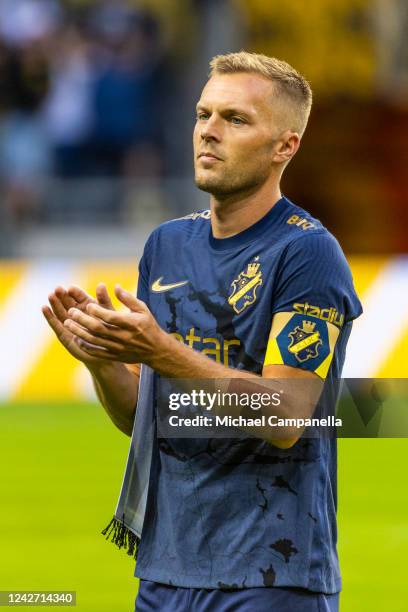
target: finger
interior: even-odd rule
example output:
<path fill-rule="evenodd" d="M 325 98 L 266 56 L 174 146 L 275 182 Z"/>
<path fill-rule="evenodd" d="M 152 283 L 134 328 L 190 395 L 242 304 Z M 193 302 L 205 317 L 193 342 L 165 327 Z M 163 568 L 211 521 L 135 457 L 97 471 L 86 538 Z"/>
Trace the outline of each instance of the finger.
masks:
<path fill-rule="evenodd" d="M 48 299 L 54 314 L 62 324 L 67 317 L 67 311 L 64 306 L 60 299 L 59 299 L 55 293 L 50 293 Z"/>
<path fill-rule="evenodd" d="M 96 346 L 101 347 L 105 349 L 110 350 L 114 353 L 123 352 L 124 348 L 123 344 L 118 342 L 113 341 L 108 339 L 99 337 L 92 334 L 87 330 L 71 319 L 67 319 L 64 323 L 64 326 L 76 337 L 86 341 Z"/>
<path fill-rule="evenodd" d="M 68 311 L 68 309 L 76 305 L 76 303 L 68 293 L 62 286 L 58 286 L 55 290 L 54 292 L 67 311 Z"/>
<path fill-rule="evenodd" d="M 74 308 L 77 304 L 81 304 L 85 302 L 91 301 L 95 301 L 93 297 L 88 294 L 81 288 L 75 285 L 71 285 L 68 289 L 67 292 L 73 303 L 69 306 Z"/>
<path fill-rule="evenodd" d="M 79 348 L 91 356 L 100 359 L 105 359 L 111 361 L 118 361 L 117 355 L 111 353 L 107 350 L 102 348 L 103 347 L 98 347 L 79 338 L 75 338 L 75 341 Z"/>
<path fill-rule="evenodd" d="M 134 329 L 134 324 L 128 321 L 129 313 L 120 312 L 113 310 L 108 310 L 107 308 L 99 306 L 98 304 L 89 304 L 86 309 L 87 313 L 103 321 L 108 328 L 112 327 L 117 329 L 128 330 Z"/>
<path fill-rule="evenodd" d="M 49 325 L 57 336 L 59 339 L 63 335 L 66 330 L 63 324 L 55 315 L 51 309 L 47 306 L 42 306 L 42 312 Z"/>
<path fill-rule="evenodd" d="M 62 326 L 62 325 L 53 312 L 49 307 L 44 305 L 41 309 L 44 316 L 47 321 L 52 328 L 53 329 L 56 327 Z"/>
<path fill-rule="evenodd" d="M 134 312 L 144 313 L 148 311 L 147 305 L 132 294 L 124 290 L 120 285 L 115 285 L 115 294 L 118 299 L 122 303 Z"/>
<path fill-rule="evenodd" d="M 114 307 L 105 284 L 101 283 L 97 285 L 96 290 L 96 294 L 97 300 L 99 305 L 114 311 Z"/>
<path fill-rule="evenodd" d="M 71 308 L 68 313 L 68 317 L 90 332 L 94 336 L 117 339 L 118 335 L 122 333 L 122 330 L 117 327 L 107 325 L 100 319 L 85 313 L 76 308 Z M 90 307 L 98 308 L 105 313 L 109 313 L 113 312 L 94 304 L 89 304 L 87 307 L 87 312 Z"/>

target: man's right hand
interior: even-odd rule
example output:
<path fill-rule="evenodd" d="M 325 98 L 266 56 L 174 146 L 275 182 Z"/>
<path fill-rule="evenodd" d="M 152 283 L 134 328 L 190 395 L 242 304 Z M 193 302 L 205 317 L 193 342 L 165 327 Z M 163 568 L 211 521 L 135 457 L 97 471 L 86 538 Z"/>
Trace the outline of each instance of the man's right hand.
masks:
<path fill-rule="evenodd" d="M 105 285 L 99 284 L 96 290 L 96 300 L 90 296 L 80 288 L 76 286 L 72 286 L 67 290 L 60 286 L 55 289 L 48 297 L 51 308 L 48 306 L 42 306 L 43 315 L 61 343 L 75 358 L 90 366 L 105 363 L 106 361 L 89 355 L 79 347 L 76 337 L 64 326 L 64 322 L 68 317 L 67 313 L 70 308 L 74 307 L 86 313 L 86 306 L 90 303 L 97 303 L 101 306 L 114 311 L 114 309 Z"/>

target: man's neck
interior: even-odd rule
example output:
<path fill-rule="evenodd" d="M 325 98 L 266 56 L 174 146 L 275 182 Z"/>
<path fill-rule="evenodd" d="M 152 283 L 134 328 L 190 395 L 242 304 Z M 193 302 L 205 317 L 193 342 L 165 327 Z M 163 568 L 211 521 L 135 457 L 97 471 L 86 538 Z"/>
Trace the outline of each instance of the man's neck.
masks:
<path fill-rule="evenodd" d="M 275 185 L 272 189 L 270 185 L 266 184 L 254 193 L 243 195 L 233 195 L 229 198 L 219 199 L 212 195 L 210 200 L 211 212 L 211 221 L 213 236 L 220 239 L 231 237 L 243 231 L 264 217 L 281 198 L 281 194 L 279 184 Z"/>

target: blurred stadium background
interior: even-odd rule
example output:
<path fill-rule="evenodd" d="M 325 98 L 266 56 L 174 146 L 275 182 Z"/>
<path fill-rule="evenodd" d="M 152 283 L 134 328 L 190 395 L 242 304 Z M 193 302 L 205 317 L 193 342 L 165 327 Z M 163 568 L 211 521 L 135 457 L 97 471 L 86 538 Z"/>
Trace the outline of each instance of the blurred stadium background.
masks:
<path fill-rule="evenodd" d="M 206 77 L 208 60 L 215 54 L 244 48 L 277 56 L 294 64 L 310 81 L 315 93 L 315 106 L 301 150 L 289 168 L 282 185 L 286 195 L 315 214 L 336 235 L 348 255 L 365 312 L 354 331 L 348 351 L 346 376 L 408 377 L 408 147 L 408 4 L 403 0 L 294 0 L 281 3 L 258 0 L 0 0 L 0 327 L 2 340 L 0 377 L 1 521 L 0 589 L 69 589 L 78 591 L 78 608 L 86 612 L 121 612 L 130 609 L 136 590 L 132 562 L 97 535 L 113 513 L 129 441 L 112 427 L 94 400 L 93 389 L 83 368 L 63 352 L 41 318 L 40 307 L 55 284 L 79 284 L 92 292 L 99 281 L 136 289 L 137 265 L 147 234 L 161 221 L 207 206 L 207 198 L 193 187 L 191 143 L 195 102 Z M 407 590 L 404 568 L 408 542 L 408 495 L 405 483 L 407 440 L 341 440 L 339 468 L 340 498 L 340 548 L 344 577 L 343 612 L 405 611 Z"/>

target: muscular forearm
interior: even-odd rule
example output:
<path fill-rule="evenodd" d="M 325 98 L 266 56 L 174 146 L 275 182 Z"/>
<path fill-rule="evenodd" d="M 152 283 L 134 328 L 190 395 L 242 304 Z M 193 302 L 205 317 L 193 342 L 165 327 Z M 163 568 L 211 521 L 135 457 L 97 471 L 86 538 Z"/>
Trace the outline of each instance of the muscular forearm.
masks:
<path fill-rule="evenodd" d="M 113 423 L 126 435 L 131 436 L 137 400 L 139 375 L 138 377 L 138 367 L 134 365 L 129 367 L 124 364 L 116 362 L 106 362 L 106 364 L 96 366 L 94 365 L 88 367 L 93 379 L 96 392 L 101 403 Z"/>
<path fill-rule="evenodd" d="M 161 349 L 154 350 L 146 361 L 153 369 L 164 377 L 169 378 L 190 379 L 245 378 L 259 379 L 259 376 L 251 372 L 231 368 L 220 364 L 180 342 L 170 335 L 163 331 L 160 338 L 160 342 L 156 345 Z"/>

